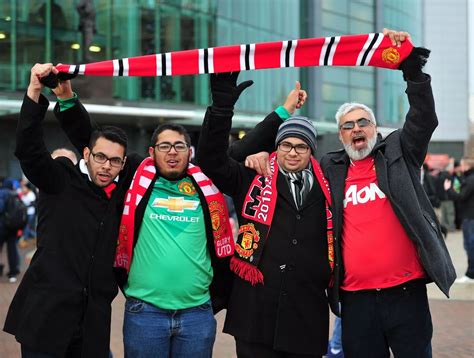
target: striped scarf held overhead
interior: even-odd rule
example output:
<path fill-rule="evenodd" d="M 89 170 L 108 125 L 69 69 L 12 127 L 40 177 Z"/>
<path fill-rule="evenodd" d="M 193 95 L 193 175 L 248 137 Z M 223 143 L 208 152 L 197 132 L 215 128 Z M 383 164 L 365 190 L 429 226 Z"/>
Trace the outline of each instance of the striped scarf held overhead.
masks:
<path fill-rule="evenodd" d="M 135 232 L 135 211 L 141 200 L 152 183 L 156 173 L 156 168 L 152 157 L 147 157 L 142 162 L 137 169 L 135 173 L 129 189 L 126 195 L 122 217 L 120 225 L 119 236 L 114 265 L 115 267 L 124 268 L 128 273 L 132 261 Z M 216 255 L 220 258 L 232 256 L 234 252 L 234 242 L 231 229 L 227 207 L 224 196 L 219 191 L 208 177 L 204 175 L 199 167 L 189 163 L 187 170 L 187 174 L 191 175 L 199 187 L 205 198 L 208 207 L 212 225 L 212 230 Z"/>
<path fill-rule="evenodd" d="M 393 47 L 390 39 L 381 33 L 369 33 L 371 34 L 350 35 L 271 42 L 246 44 L 180 51 L 110 60 L 87 64 L 71 65 L 63 64 L 56 67 L 60 73 L 91 76 L 170 76 L 228 72 L 291 67 L 324 66 L 371 66 L 394 69 L 409 55 L 413 48 L 411 41 L 404 41 L 400 47 Z"/>

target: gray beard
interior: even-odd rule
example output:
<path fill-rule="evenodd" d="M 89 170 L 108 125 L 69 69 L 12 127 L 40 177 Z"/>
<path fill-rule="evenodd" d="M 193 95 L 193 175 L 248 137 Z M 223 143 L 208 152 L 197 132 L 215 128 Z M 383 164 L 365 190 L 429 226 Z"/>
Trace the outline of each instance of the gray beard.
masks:
<path fill-rule="evenodd" d="M 343 144 L 344 147 L 346 152 L 352 161 L 353 160 L 360 160 L 364 159 L 370 155 L 376 143 L 377 138 L 375 134 L 372 138 L 368 139 L 368 144 L 366 148 L 360 150 L 356 150 L 352 149 L 351 144 L 351 143 L 347 144 Z"/>

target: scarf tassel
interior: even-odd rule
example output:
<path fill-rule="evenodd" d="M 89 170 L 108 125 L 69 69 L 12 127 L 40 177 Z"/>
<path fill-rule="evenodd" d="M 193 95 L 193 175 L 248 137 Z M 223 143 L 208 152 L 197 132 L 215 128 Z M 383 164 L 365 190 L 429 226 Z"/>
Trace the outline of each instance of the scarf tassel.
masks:
<path fill-rule="evenodd" d="M 254 286 L 259 283 L 263 284 L 264 280 L 263 279 L 263 274 L 259 271 L 257 267 L 241 260 L 234 256 L 231 260 L 230 265 L 231 270 L 238 276 L 242 279 L 249 282 Z"/>

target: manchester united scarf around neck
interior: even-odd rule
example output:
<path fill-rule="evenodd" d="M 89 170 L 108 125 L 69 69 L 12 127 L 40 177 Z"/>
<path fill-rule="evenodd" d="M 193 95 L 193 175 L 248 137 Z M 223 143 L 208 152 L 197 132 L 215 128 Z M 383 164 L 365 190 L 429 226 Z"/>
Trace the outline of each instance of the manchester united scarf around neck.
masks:
<path fill-rule="evenodd" d="M 131 184 L 126 196 L 121 222 L 114 266 L 120 268 L 124 268 L 128 272 L 130 269 L 133 253 L 133 246 L 135 235 L 135 212 L 138 205 L 155 178 L 156 174 L 156 168 L 153 159 L 149 157 L 144 159 L 137 169 L 134 176 Z M 214 241 L 214 245 L 217 257 L 222 258 L 233 255 L 234 249 L 234 242 L 228 214 L 228 211 L 224 197 L 219 191 L 208 177 L 203 174 L 199 167 L 189 163 L 187 173 L 194 179 L 205 198 L 209 211 L 212 223 L 212 230 Z"/>
<path fill-rule="evenodd" d="M 63 64 L 56 66 L 59 72 L 75 75 L 98 76 L 172 76 L 241 71 L 276 68 L 318 66 L 370 66 L 393 69 L 398 68 L 399 64 L 409 55 L 413 48 L 413 44 L 409 41 L 404 41 L 400 47 L 392 46 L 391 40 L 381 33 L 369 33 L 371 34 L 348 35 L 319 38 L 312 38 L 284 41 L 246 44 L 180 51 L 110 60 L 86 64 L 73 65 Z"/>
<path fill-rule="evenodd" d="M 276 187 L 277 177 L 279 170 L 275 151 L 269 158 L 270 161 L 271 175 L 267 177 L 256 175 L 249 188 L 242 207 L 241 217 L 243 222 L 238 224 L 240 224 L 239 235 L 235 244 L 235 253 L 231 260 L 231 270 L 242 279 L 252 284 L 253 286 L 264 283 L 264 277 L 258 266 L 263 253 L 266 241 L 270 239 L 268 235 L 270 231 L 278 197 L 278 192 Z M 317 161 L 311 156 L 311 161 L 313 173 L 322 190 L 326 200 L 326 217 L 327 221 L 326 232 L 328 248 L 328 262 L 332 272 L 334 268 L 334 254 L 332 213 L 330 209 L 331 201 L 330 187 Z"/>

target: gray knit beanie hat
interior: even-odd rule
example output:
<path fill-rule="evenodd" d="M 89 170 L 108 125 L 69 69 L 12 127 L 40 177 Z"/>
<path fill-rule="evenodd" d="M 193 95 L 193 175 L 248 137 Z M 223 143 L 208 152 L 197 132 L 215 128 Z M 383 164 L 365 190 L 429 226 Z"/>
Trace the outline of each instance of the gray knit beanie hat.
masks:
<path fill-rule="evenodd" d="M 276 147 L 284 139 L 290 137 L 296 137 L 302 139 L 311 149 L 312 154 L 315 155 L 316 150 L 317 146 L 317 133 L 315 128 L 313 124 L 307 117 L 299 116 L 295 116 L 289 118 L 282 123 L 279 127 L 276 138 L 275 143 Z"/>

